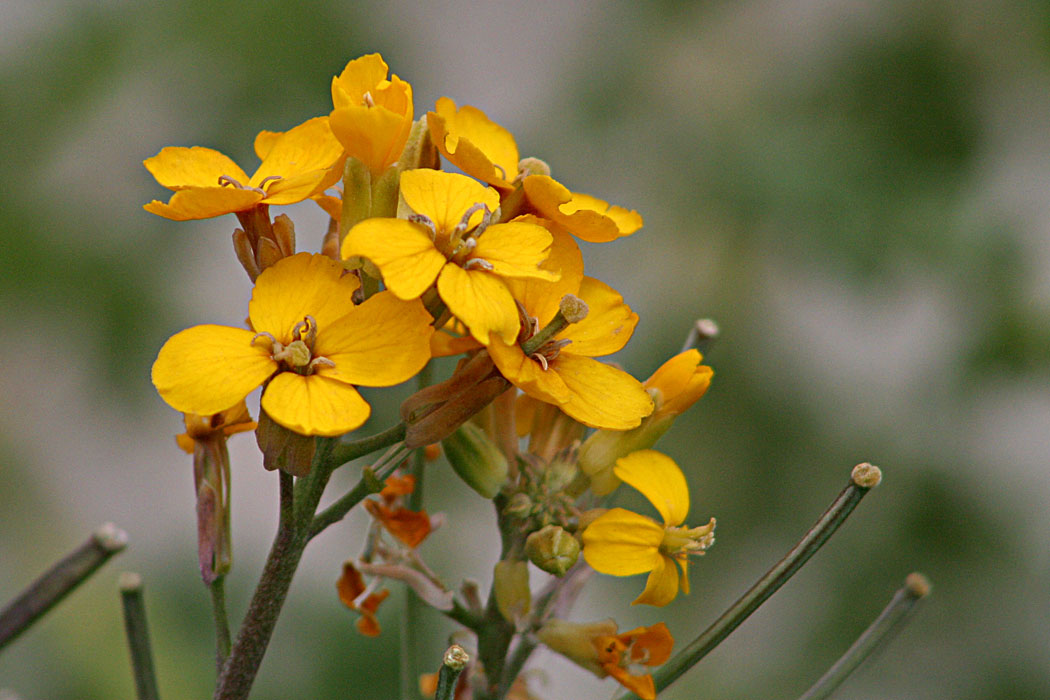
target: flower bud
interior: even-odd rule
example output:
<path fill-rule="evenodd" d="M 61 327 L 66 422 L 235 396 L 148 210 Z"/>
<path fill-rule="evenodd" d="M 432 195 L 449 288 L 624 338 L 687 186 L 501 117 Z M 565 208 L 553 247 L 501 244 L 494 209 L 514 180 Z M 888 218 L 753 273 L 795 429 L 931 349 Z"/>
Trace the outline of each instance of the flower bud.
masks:
<path fill-rule="evenodd" d="M 607 677 L 607 672 L 601 667 L 594 641 L 597 638 L 615 635 L 618 629 L 616 622 L 612 619 L 589 623 L 575 623 L 553 618 L 545 623 L 537 633 L 537 637 L 543 644 L 599 677 Z"/>
<path fill-rule="evenodd" d="M 513 623 L 527 615 L 531 606 L 531 592 L 529 586 L 527 561 L 519 560 L 504 560 L 497 563 L 494 568 L 493 591 L 499 611 L 507 621 Z"/>
<path fill-rule="evenodd" d="M 549 525 L 530 534 L 525 543 L 525 552 L 531 562 L 544 571 L 559 577 L 564 576 L 567 572 L 577 561 L 580 551 L 580 543 L 564 529 L 556 525 Z"/>
<path fill-rule="evenodd" d="M 473 423 L 466 422 L 441 442 L 449 462 L 453 469 L 471 488 L 484 497 L 489 499 L 494 498 L 507 480 L 509 466 L 505 456 L 480 427 Z"/>

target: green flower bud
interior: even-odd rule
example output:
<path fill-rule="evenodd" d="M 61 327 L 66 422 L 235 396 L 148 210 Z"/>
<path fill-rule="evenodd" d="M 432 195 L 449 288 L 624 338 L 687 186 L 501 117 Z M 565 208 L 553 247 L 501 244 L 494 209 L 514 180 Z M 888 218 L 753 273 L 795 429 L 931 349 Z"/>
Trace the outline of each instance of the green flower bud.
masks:
<path fill-rule="evenodd" d="M 442 441 L 444 451 L 453 469 L 471 488 L 484 497 L 490 499 L 495 497 L 507 480 L 508 472 L 508 463 L 505 456 L 480 427 L 467 421 Z"/>
<path fill-rule="evenodd" d="M 527 615 L 531 606 L 531 593 L 529 585 L 527 562 L 520 560 L 504 560 L 497 563 L 494 568 L 493 591 L 499 611 L 506 620 L 513 623 Z"/>
<path fill-rule="evenodd" d="M 525 551 L 530 561 L 542 570 L 559 577 L 564 575 L 577 561 L 580 551 L 580 544 L 571 534 L 561 527 L 554 525 L 549 525 L 529 535 L 525 543 Z"/>

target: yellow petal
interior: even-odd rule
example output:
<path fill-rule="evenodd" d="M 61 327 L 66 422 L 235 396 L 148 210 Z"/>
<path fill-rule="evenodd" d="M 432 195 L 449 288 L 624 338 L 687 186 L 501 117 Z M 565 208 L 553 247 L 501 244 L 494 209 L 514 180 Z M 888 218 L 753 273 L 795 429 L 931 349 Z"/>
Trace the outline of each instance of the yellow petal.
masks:
<path fill-rule="evenodd" d="M 251 344 L 254 333 L 248 330 L 216 325 L 200 325 L 181 331 L 170 338 L 161 349 L 152 369 L 152 380 L 162 398 L 177 411 L 207 415 L 218 413 L 235 405 L 277 370 L 277 364 L 269 356 L 267 347 Z"/>
<path fill-rule="evenodd" d="M 431 339 L 431 351 L 432 357 L 445 357 L 459 354 L 473 350 L 479 349 L 483 346 L 479 342 L 471 336 L 455 336 L 443 330 L 434 333 Z"/>
<path fill-rule="evenodd" d="M 585 529 L 582 536 L 584 557 L 589 565 L 597 571 L 610 575 L 625 576 L 648 572 L 658 565 L 663 557 L 658 551 L 665 529 L 650 519 L 622 508 L 613 508 L 600 516 Z"/>
<path fill-rule="evenodd" d="M 386 62 L 382 58 L 379 53 L 362 56 L 349 61 L 341 73 L 332 79 L 332 89 L 333 105 L 338 108 L 353 104 L 360 105 L 364 94 L 371 91 L 378 85 L 386 80 L 389 68 Z"/>
<path fill-rule="evenodd" d="M 661 515 L 665 525 L 678 526 L 684 522 L 689 510 L 689 493 L 686 480 L 681 470 L 671 458 L 655 450 L 648 449 L 636 451 L 618 460 L 614 467 L 614 474 L 643 494 L 653 505 Z"/>
<path fill-rule="evenodd" d="M 354 256 L 360 256 L 370 259 L 382 272 L 386 287 L 403 300 L 418 298 L 434 281 L 447 262 L 445 258 L 436 248 L 422 226 L 401 219 L 379 218 L 369 218 L 351 228 L 342 244 L 341 255 L 344 259 Z"/>
<path fill-rule="evenodd" d="M 559 276 L 555 281 L 532 279 L 508 279 L 507 284 L 513 296 L 527 309 L 529 313 L 540 321 L 541 327 L 550 321 L 558 310 L 561 298 L 566 294 L 577 294 L 583 277 L 583 259 L 579 247 L 571 235 L 558 225 L 531 215 L 527 215 L 513 220 L 515 222 L 533 223 L 544 227 L 552 235 L 552 243 L 546 260 L 539 267 Z"/>
<path fill-rule="evenodd" d="M 316 117 L 305 122 L 284 133 L 277 136 L 270 145 L 266 157 L 251 179 L 251 186 L 264 188 L 269 193 L 274 193 L 273 186 L 281 181 L 265 183 L 265 179 L 274 177 L 287 179 L 330 168 L 340 157 L 343 151 L 342 147 L 331 131 L 327 117 Z"/>
<path fill-rule="evenodd" d="M 678 576 L 674 563 L 668 557 L 662 556 L 660 564 L 654 567 L 647 580 L 646 586 L 642 593 L 631 604 L 645 604 L 662 607 L 673 601 L 678 591 Z"/>
<path fill-rule="evenodd" d="M 318 374 L 340 381 L 365 386 L 389 386 L 403 382 L 418 373 L 430 359 L 431 317 L 420 301 L 402 301 L 389 292 L 381 292 L 374 295 L 339 321 L 319 330 L 314 354 L 326 357 L 335 363 L 335 369 L 320 368 Z"/>
<path fill-rule="evenodd" d="M 352 295 L 359 283 L 353 275 L 342 275 L 342 266 L 326 256 L 304 252 L 280 260 L 262 272 L 257 280 L 249 306 L 249 317 L 256 332 L 269 332 L 281 343 L 287 344 L 292 341 L 291 330 L 308 315 L 314 318 L 320 332 L 354 309 Z"/>
<path fill-rule="evenodd" d="M 531 396 L 548 403 L 559 405 L 571 399 L 571 393 L 557 373 L 549 369 L 545 370 L 535 361 L 525 356 L 518 344 L 504 344 L 497 334 L 490 338 L 488 350 L 495 365 L 506 379 Z"/>
<path fill-rule="evenodd" d="M 329 168 L 316 170 L 270 182 L 266 187 L 267 195 L 262 201 L 267 204 L 278 205 L 287 205 L 296 203 L 323 193 L 327 189 L 335 185 L 342 176 L 344 160 L 340 157 L 338 161 Z"/>
<path fill-rule="evenodd" d="M 447 236 L 461 221 L 467 210 L 478 203 L 486 205 L 491 212 L 499 206 L 499 193 L 462 174 L 426 169 L 416 169 L 402 172 L 400 182 L 400 192 L 407 206 L 415 212 L 429 217 L 434 224 L 437 232 Z M 479 210 L 471 215 L 467 229 L 477 226 L 482 220 L 483 212 Z"/>
<path fill-rule="evenodd" d="M 193 187 L 180 190 L 174 193 L 167 204 L 155 200 L 143 206 L 146 211 L 169 219 L 181 221 L 209 218 L 252 208 L 262 200 L 263 195 L 255 190 L 248 190 L 231 187 L 209 186 L 211 187 Z"/>
<path fill-rule="evenodd" d="M 548 256 L 553 239 L 550 233 L 544 227 L 531 223 L 519 221 L 513 221 L 488 227 L 478 239 L 476 247 L 471 257 L 484 259 L 493 266 L 492 272 L 502 277 L 529 277 L 552 281 L 557 279 L 557 274 L 539 267 Z"/>
<path fill-rule="evenodd" d="M 616 206 L 610 206 L 607 202 L 588 195 L 573 193 L 549 176 L 541 175 L 532 175 L 524 179 L 523 186 L 531 204 L 541 216 L 548 218 L 565 227 L 574 235 L 588 242 L 607 242 L 635 232 L 642 227 L 642 218 L 637 212 Z"/>
<path fill-rule="evenodd" d="M 175 190 L 191 187 L 217 187 L 221 176 L 228 176 L 245 186 L 248 182 L 248 176 L 230 158 L 215 150 L 203 147 L 165 147 L 157 155 L 145 160 L 143 164 L 162 186 Z"/>
<path fill-rule="evenodd" d="M 405 128 L 406 124 L 405 116 L 379 106 L 351 105 L 334 110 L 329 116 L 331 130 L 342 145 L 348 155 L 358 159 L 365 164 L 374 175 L 379 175 L 399 158 L 407 141 L 409 130 Z M 410 117 L 407 124 L 410 129 L 411 123 Z"/>
<path fill-rule="evenodd" d="M 269 383 L 262 397 L 261 406 L 273 420 L 292 431 L 305 435 L 337 436 L 355 429 L 364 423 L 370 414 L 370 407 L 351 385 L 318 375 L 303 376 L 293 372 L 281 372 Z"/>
<path fill-rule="evenodd" d="M 551 365 L 570 392 L 569 399 L 560 406 L 565 413 L 590 427 L 623 430 L 637 427 L 643 418 L 653 411 L 653 400 L 637 380 L 625 372 L 596 360 L 568 353 L 569 345 Z"/>
<path fill-rule="evenodd" d="M 593 278 L 584 277 L 577 295 L 588 304 L 588 314 L 583 320 L 569 326 L 556 337 L 561 338 L 571 338 L 573 343 L 566 349 L 573 354 L 590 357 L 603 356 L 620 350 L 630 340 L 639 317 L 624 303 L 621 295 L 611 287 Z"/>
<path fill-rule="evenodd" d="M 646 388 L 659 390 L 663 402 L 658 410 L 661 415 L 679 415 L 704 395 L 709 387 L 713 373 L 712 368 L 700 364 L 703 358 L 699 351 L 690 349 L 675 356 L 664 363 L 644 384 Z"/>
<path fill-rule="evenodd" d="M 455 265 L 449 264 L 444 267 L 438 278 L 438 292 L 452 313 L 468 326 L 474 338 L 484 345 L 489 345 L 491 333 L 496 333 L 507 343 L 515 342 L 520 327 L 518 311 L 513 299 L 502 280 L 493 274 L 479 270 L 465 270 Z"/>
<path fill-rule="evenodd" d="M 518 172 L 519 154 L 514 138 L 506 129 L 492 121 L 480 110 L 470 105 L 457 109 L 455 102 L 446 96 L 437 101 L 434 112 L 428 112 L 427 120 L 433 142 L 446 158 L 466 173 L 500 188 L 511 189 Z"/>
<path fill-rule="evenodd" d="M 264 161 L 276 142 L 285 132 L 280 132 L 263 130 L 258 133 L 253 144 L 255 153 L 260 161 Z"/>

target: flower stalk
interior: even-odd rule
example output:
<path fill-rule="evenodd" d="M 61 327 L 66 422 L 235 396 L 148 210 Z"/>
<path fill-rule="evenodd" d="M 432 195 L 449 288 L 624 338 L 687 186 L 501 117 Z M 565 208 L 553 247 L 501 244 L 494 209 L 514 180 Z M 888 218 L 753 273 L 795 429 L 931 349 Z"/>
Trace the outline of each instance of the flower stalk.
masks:
<path fill-rule="evenodd" d="M 124 572 L 120 577 L 119 585 L 124 613 L 125 630 L 129 646 L 133 674 L 136 690 L 137 700 L 159 700 L 159 693 L 156 679 L 143 599 L 141 576 L 130 572 Z"/>
<path fill-rule="evenodd" d="M 0 612 L 0 649 L 17 637 L 85 580 L 114 555 L 120 552 L 126 547 L 128 539 L 126 533 L 111 523 L 106 523 L 93 533 L 86 542 L 57 563 L 32 583 Z"/>
<path fill-rule="evenodd" d="M 888 604 L 872 623 L 818 681 L 801 696 L 798 700 L 823 700 L 831 695 L 860 664 L 889 639 L 913 613 L 917 604 L 929 594 L 930 588 L 929 582 L 922 574 L 912 573 L 907 577 L 904 585 L 898 589 Z"/>
<path fill-rule="evenodd" d="M 881 479 L 881 473 L 877 467 L 864 462 L 853 469 L 849 483 L 795 547 L 763 576 L 709 627 L 652 675 L 657 692 L 662 691 L 707 655 L 801 568 L 837 530 L 864 497 Z M 637 697 L 629 693 L 625 698 Z"/>

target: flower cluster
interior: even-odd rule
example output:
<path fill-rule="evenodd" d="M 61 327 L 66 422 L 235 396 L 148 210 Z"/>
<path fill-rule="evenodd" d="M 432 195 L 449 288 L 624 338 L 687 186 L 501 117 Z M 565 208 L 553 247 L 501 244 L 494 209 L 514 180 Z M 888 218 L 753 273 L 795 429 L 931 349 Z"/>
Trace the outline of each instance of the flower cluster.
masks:
<path fill-rule="evenodd" d="M 198 325 L 174 334 L 160 350 L 151 377 L 162 399 L 208 429 L 189 433 L 197 445 L 220 444 L 234 431 L 253 429 L 243 401 L 261 386 L 257 437 L 265 465 L 305 479 L 323 445 L 362 427 L 372 411 L 357 387 L 387 387 L 408 381 L 436 357 L 461 357 L 448 379 L 421 388 L 401 406 L 403 443 L 378 499 L 364 502 L 373 519 L 361 558 L 346 562 L 337 592 L 345 604 L 362 615 L 359 630 L 378 635 L 379 581 L 397 578 L 480 637 L 470 684 L 483 698 L 515 686 L 504 660 L 514 635 L 539 640 L 602 677 L 610 675 L 643 697 L 655 697 L 647 669 L 668 659 L 673 641 L 663 625 L 617 635 L 615 622 L 581 625 L 560 620 L 579 587 L 567 585 L 593 571 L 620 576 L 649 573 L 648 584 L 635 602 L 663 606 L 688 589 L 687 561 L 713 544 L 714 519 L 700 527 L 685 526 L 690 494 L 681 471 L 670 458 L 650 449 L 678 416 L 706 392 L 712 375 L 698 351 L 687 348 L 643 382 L 603 358 L 624 348 L 640 320 L 614 288 L 586 274 L 578 240 L 604 244 L 635 233 L 643 224 L 638 213 L 571 190 L 554 179 L 543 160 L 521 157 L 514 136 L 478 109 L 443 98 L 417 119 L 411 85 L 389 72 L 381 56 L 353 59 L 331 84 L 332 111 L 283 132 L 262 131 L 253 144 L 261 163 L 251 177 L 218 150 L 167 147 L 144 163 L 160 184 L 174 191 L 168 202 L 150 201 L 145 210 L 176 221 L 234 214 L 240 225 L 233 233 L 233 250 L 253 283 L 245 326 Z M 482 497 L 492 500 L 504 544 L 488 606 L 471 583 L 452 588 L 424 563 L 418 551 L 437 521 L 407 502 L 416 481 L 393 471 L 405 454 L 441 442 L 451 468 Z M 228 570 L 228 465 L 220 461 L 200 483 L 201 567 L 207 582 Z M 290 205 L 308 200 L 323 208 L 332 220 L 314 252 L 296 252 L 297 235 L 289 216 L 270 217 L 269 205 Z M 599 506 L 624 481 L 649 498 L 662 521 L 626 510 Z M 551 575 L 549 586 L 534 596 L 529 586 L 529 563 Z"/>

